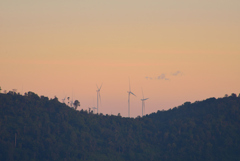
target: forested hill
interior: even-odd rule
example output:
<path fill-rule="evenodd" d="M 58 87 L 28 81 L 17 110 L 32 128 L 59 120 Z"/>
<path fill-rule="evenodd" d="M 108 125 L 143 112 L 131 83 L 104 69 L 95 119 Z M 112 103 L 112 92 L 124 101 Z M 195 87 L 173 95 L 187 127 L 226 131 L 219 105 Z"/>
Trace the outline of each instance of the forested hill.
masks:
<path fill-rule="evenodd" d="M 233 94 L 231 96 L 217 99 L 213 98 L 193 103 L 187 102 L 180 106 L 166 111 L 159 111 L 141 118 L 124 118 L 120 116 L 98 115 L 84 111 L 77 111 L 64 104 L 59 102 L 57 98 L 49 100 L 47 97 L 39 96 L 31 91 L 24 96 L 11 92 L 7 94 L 0 94 L 0 161 L 41 160 L 55 160 L 59 161 L 64 160 L 70 161 L 71 160 L 112 160 L 116 161 L 121 160 L 140 160 L 144 161 L 148 160 L 167 161 L 199 160 L 240 161 L 240 98 Z"/>

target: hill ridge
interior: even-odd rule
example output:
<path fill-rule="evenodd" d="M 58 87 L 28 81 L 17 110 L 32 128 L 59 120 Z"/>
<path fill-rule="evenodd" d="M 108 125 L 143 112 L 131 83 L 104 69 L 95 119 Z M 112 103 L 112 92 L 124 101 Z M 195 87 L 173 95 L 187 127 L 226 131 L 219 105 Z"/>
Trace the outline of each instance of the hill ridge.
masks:
<path fill-rule="evenodd" d="M 240 146 L 240 98 L 233 94 L 231 96 L 222 98 L 211 98 L 201 101 L 197 101 L 193 103 L 187 102 L 180 106 L 164 111 L 158 111 L 143 117 L 131 118 L 125 118 L 120 116 L 106 115 L 98 115 L 81 110 L 77 111 L 64 104 L 59 102 L 57 98 L 52 99 L 29 92 L 25 96 L 15 93 L 11 93 L 5 94 L 0 94 L 0 160 L 239 160 L 240 156 L 239 152 Z"/>

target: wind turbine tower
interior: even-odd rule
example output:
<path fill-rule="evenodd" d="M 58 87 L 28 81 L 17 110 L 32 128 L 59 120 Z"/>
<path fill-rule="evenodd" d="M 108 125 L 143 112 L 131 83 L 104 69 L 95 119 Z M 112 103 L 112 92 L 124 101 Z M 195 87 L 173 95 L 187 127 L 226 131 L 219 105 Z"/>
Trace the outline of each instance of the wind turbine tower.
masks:
<path fill-rule="evenodd" d="M 144 114 L 145 116 L 145 101 L 149 99 L 150 98 L 144 98 L 143 89 L 142 92 L 143 98 L 141 99 L 142 103 L 142 118 L 143 116 Z"/>
<path fill-rule="evenodd" d="M 129 78 L 129 91 L 127 91 L 128 95 L 128 117 L 130 117 L 130 96 L 131 94 L 135 96 L 137 96 L 131 91 L 130 80 Z"/>
<path fill-rule="evenodd" d="M 99 98 L 101 103 L 101 97 L 100 92 L 102 85 L 102 83 L 99 89 L 97 85 L 96 84 L 97 88 L 97 91 L 96 89 L 97 93 L 97 112 L 98 114 L 99 104 Z"/>

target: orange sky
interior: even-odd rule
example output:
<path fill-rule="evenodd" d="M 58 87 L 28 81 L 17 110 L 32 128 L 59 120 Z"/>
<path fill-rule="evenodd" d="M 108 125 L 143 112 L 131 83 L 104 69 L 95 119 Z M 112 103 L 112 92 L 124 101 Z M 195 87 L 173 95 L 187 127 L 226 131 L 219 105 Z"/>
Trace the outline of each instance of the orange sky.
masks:
<path fill-rule="evenodd" d="M 143 88 L 145 96 L 151 98 L 146 103 L 146 113 L 156 112 L 157 110 L 168 109 L 188 101 L 192 102 L 210 97 L 222 97 L 226 94 L 240 93 L 240 44 L 240 2 L 235 0 L 225 1 L 205 1 L 193 2 L 189 0 L 180 1 L 174 0 L 166 2 L 152 0 L 148 1 L 139 0 L 115 2 L 107 0 L 102 2 L 96 1 L 87 2 L 69 1 L 49 1 L 33 2 L 28 0 L 18 1 L 0 1 L 0 85 L 3 90 L 17 89 L 21 92 L 32 91 L 40 95 L 52 97 L 57 96 L 60 100 L 65 96 L 73 97 L 81 102 L 81 108 L 85 109 L 96 105 L 96 84 L 103 84 L 101 92 L 102 102 L 99 111 L 105 114 L 120 114 L 127 117 L 127 102 L 128 78 L 130 78 L 132 90 L 138 97 L 131 97 L 131 117 L 141 115 L 141 100 L 142 95 L 141 88 Z"/>

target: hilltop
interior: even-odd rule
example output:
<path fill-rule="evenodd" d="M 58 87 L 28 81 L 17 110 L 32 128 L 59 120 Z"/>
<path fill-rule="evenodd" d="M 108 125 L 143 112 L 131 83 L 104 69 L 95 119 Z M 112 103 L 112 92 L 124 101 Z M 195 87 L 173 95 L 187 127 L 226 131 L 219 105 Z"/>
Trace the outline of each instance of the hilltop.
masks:
<path fill-rule="evenodd" d="M 163 160 L 167 161 L 178 160 L 232 160 L 240 160 L 240 98 L 233 94 L 231 96 L 222 98 L 211 98 L 193 103 L 187 102 L 182 105 L 166 111 L 159 111 L 143 117 L 131 118 L 124 118 L 119 115 L 118 116 L 97 114 L 90 113 L 86 111 L 77 111 L 63 103 L 60 103 L 57 98 L 52 99 L 29 92 L 25 96 L 12 92 L 5 94 L 0 94 L 0 160 L 19 160 L 90 160 Z"/>

